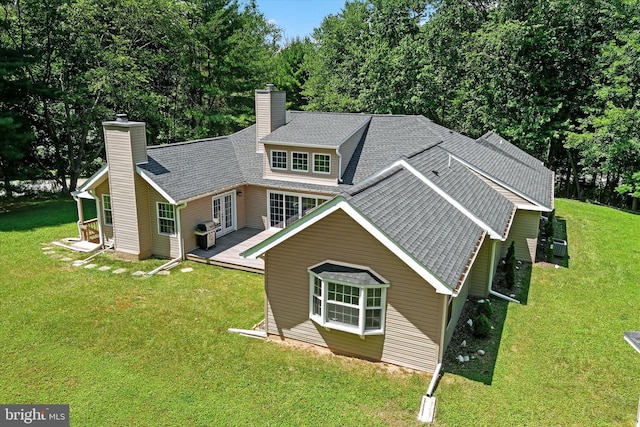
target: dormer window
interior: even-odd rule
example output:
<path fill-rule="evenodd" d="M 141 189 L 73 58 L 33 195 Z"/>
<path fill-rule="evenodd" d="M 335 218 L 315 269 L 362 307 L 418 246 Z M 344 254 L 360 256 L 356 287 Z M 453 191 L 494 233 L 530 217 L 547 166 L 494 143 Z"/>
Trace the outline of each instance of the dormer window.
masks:
<path fill-rule="evenodd" d="M 298 152 L 292 152 L 291 157 L 291 171 L 306 172 L 308 171 L 308 153 Z"/>
<path fill-rule="evenodd" d="M 313 172 L 317 173 L 330 174 L 330 164 L 331 156 L 327 154 L 319 154 L 313 153 Z"/>
<path fill-rule="evenodd" d="M 287 151 L 271 150 L 271 168 L 274 170 L 287 170 L 287 158 L 288 154 Z"/>

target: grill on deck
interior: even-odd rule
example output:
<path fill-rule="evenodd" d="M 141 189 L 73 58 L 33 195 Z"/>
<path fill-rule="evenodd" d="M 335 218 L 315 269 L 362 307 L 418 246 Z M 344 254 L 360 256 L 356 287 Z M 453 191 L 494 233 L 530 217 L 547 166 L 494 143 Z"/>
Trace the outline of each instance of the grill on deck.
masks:
<path fill-rule="evenodd" d="M 208 221 L 197 224 L 195 233 L 198 247 L 202 249 L 206 250 L 216 245 L 216 232 L 220 229 L 219 225 L 219 221 L 215 220 L 211 221 Z"/>

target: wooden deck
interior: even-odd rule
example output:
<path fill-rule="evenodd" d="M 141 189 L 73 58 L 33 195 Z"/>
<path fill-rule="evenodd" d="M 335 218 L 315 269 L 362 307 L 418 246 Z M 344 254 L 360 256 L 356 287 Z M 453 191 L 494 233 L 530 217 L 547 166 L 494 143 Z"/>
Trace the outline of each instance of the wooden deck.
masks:
<path fill-rule="evenodd" d="M 250 228 L 244 228 L 221 237 L 216 240 L 216 246 L 208 250 L 196 249 L 187 254 L 187 259 L 194 261 L 236 269 L 264 274 L 264 261 L 261 259 L 254 260 L 242 258 L 240 253 L 254 246 L 277 232 L 279 230 L 262 230 Z"/>

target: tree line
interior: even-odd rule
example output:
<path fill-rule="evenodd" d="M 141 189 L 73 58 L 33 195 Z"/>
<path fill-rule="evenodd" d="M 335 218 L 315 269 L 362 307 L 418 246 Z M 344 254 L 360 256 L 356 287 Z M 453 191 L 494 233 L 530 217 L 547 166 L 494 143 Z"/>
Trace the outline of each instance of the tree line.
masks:
<path fill-rule="evenodd" d="M 240 4 L 231 0 L 2 0 L 0 83 L 0 172 L 4 179 L 34 175 L 71 179 L 71 191 L 78 177 L 94 170 L 103 160 L 100 121 L 113 118 L 115 112 L 127 112 L 133 119 L 146 121 L 151 144 L 221 135 L 244 127 L 253 121 L 253 90 L 270 81 L 288 92 L 288 108 L 320 111 L 421 114 L 438 123 L 475 138 L 492 129 L 541 160 L 556 173 L 559 195 L 638 209 L 640 191 L 640 0 L 348 0 L 338 14 L 326 16 L 311 38 L 282 41 L 279 29 L 268 22 L 254 2 Z"/>

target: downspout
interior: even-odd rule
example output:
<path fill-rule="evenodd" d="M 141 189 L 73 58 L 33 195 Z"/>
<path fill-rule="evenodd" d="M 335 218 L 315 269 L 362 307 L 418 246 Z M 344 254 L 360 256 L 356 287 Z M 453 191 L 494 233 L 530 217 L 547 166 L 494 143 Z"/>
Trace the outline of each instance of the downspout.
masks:
<path fill-rule="evenodd" d="M 494 280 L 496 266 L 495 264 L 496 254 L 497 244 L 497 240 L 493 240 L 492 243 L 491 249 L 490 266 L 489 277 L 487 287 L 488 292 L 491 292 L 492 288 L 493 278 Z"/>
<path fill-rule="evenodd" d="M 442 315 L 441 336 L 441 340 L 439 348 L 438 357 L 438 362 L 435 369 L 430 383 L 425 396 L 432 397 L 439 378 L 442 367 L 442 363 L 444 354 L 444 345 L 446 333 L 447 321 L 447 309 L 449 305 L 449 300 L 453 296 L 445 296 L 443 299 Z"/>
<path fill-rule="evenodd" d="M 179 205 L 176 205 L 176 217 L 178 229 L 177 231 L 178 233 L 179 253 L 179 257 L 183 261 L 186 257 L 184 250 L 184 245 L 182 231 L 181 210 L 187 206 L 187 201 Z"/>
<path fill-rule="evenodd" d="M 336 149 L 336 153 L 337 155 L 339 160 L 338 165 L 338 173 L 337 177 L 338 183 L 342 183 L 342 155 L 340 152 L 340 148 L 338 148 Z"/>

